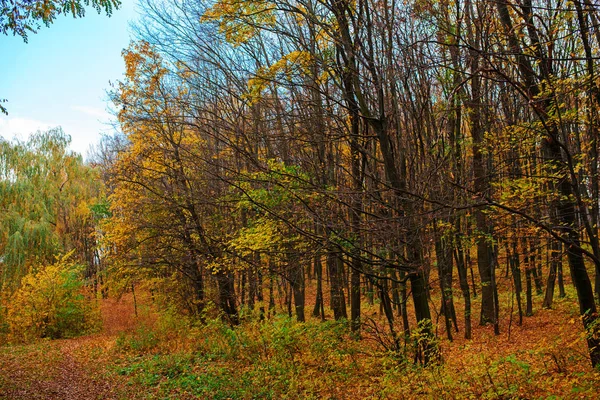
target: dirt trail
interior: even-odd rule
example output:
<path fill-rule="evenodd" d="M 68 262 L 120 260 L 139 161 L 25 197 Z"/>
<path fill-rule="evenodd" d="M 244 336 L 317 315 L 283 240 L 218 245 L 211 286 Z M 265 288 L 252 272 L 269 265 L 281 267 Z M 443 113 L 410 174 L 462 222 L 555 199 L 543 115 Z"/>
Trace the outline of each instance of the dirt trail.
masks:
<path fill-rule="evenodd" d="M 8 346 L 0 349 L 0 399 L 56 399 L 65 400 L 114 399 L 121 398 L 118 394 L 123 383 L 118 381 L 118 377 L 107 379 L 99 361 L 106 356 L 106 349 L 114 345 L 115 338 L 120 332 L 133 329 L 136 323 L 131 302 L 128 298 L 118 301 L 110 299 L 103 301 L 101 308 L 104 324 L 103 333 L 79 338 L 48 341 L 44 340 L 33 344 L 20 346 Z"/>
<path fill-rule="evenodd" d="M 0 389 L 0 398 L 13 399 L 62 399 L 66 400 L 95 399 L 109 399 L 116 398 L 111 384 L 102 378 L 97 377 L 77 360 L 74 352 L 87 341 L 93 340 L 93 337 L 74 339 L 55 341 L 51 344 L 52 348 L 45 348 L 39 349 L 46 354 L 41 354 L 38 349 L 32 348 L 29 352 L 12 355 L 4 354 L 1 358 L 0 374 L 2 378 Z"/>

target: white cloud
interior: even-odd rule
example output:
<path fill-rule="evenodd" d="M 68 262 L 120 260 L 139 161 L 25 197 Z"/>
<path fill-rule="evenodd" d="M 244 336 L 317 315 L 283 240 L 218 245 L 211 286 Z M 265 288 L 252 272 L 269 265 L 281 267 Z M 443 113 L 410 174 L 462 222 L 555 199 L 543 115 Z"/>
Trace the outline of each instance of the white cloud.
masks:
<path fill-rule="evenodd" d="M 111 115 L 106 111 L 100 108 L 87 106 L 71 106 L 71 109 L 85 114 L 89 116 L 95 117 L 100 119 L 105 120 L 111 119 Z"/>
<path fill-rule="evenodd" d="M 70 135 L 71 139 L 70 149 L 84 156 L 86 155 L 91 145 L 97 144 L 101 137 L 100 133 L 110 131 L 110 127 L 105 123 L 109 120 L 110 115 L 99 108 L 87 107 L 81 107 L 77 116 L 71 115 L 66 117 L 63 115 L 56 117 L 63 122 L 59 123 L 46 122 L 39 119 L 13 116 L 5 117 L 0 115 L 0 135 L 7 140 L 17 139 L 25 142 L 32 134 L 39 130 L 43 131 L 60 126 L 66 134 Z M 101 113 L 108 118 L 103 121 L 100 120 Z M 75 111 L 75 107 L 71 107 L 71 110 Z"/>
<path fill-rule="evenodd" d="M 58 126 L 58 124 L 25 118 L 13 117 L 8 118 L 0 118 L 0 135 L 9 140 L 13 138 L 24 139 L 28 137 L 32 133 L 34 133 L 39 130 L 46 130 Z"/>

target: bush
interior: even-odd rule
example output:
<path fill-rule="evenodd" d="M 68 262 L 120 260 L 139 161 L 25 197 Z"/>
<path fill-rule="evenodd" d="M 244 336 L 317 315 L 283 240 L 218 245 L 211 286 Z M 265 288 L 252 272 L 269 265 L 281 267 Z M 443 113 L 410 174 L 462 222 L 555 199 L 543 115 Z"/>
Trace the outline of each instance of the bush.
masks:
<path fill-rule="evenodd" d="M 116 341 L 116 346 L 123 351 L 128 351 L 140 353 L 145 353 L 150 351 L 157 347 L 159 343 L 159 338 L 155 331 L 150 327 L 141 324 L 134 333 L 122 332 L 120 333 Z"/>
<path fill-rule="evenodd" d="M 68 338 L 88 333 L 98 328 L 101 321 L 98 308 L 90 293 L 86 293 L 82 275 L 83 267 L 68 260 L 68 254 L 55 263 L 41 268 L 36 272 L 30 273 L 23 278 L 20 286 L 11 298 L 9 302 L 6 322 L 9 327 L 9 333 L 13 340 L 26 341 L 36 338 Z"/>

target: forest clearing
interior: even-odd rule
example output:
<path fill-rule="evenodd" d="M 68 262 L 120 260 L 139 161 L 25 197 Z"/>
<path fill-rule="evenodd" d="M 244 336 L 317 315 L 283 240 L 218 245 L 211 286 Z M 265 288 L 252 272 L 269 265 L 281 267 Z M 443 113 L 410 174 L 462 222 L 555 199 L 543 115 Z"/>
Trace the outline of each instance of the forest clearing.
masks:
<path fill-rule="evenodd" d="M 598 398 L 600 387 L 600 66 L 600 16 L 598 4 L 586 1 L 388 0 L 138 0 L 139 20 L 132 23 L 130 45 L 122 51 L 124 75 L 108 86 L 113 128 L 84 157 L 71 149 L 72 138 L 61 126 L 36 131 L 24 139 L 0 139 L 0 396 L 8 398 L 200 398 L 225 399 Z M 0 9 L 2 33 L 24 38 L 63 13 L 81 17 L 87 4 L 103 15 L 118 12 L 119 0 L 38 0 Z"/>

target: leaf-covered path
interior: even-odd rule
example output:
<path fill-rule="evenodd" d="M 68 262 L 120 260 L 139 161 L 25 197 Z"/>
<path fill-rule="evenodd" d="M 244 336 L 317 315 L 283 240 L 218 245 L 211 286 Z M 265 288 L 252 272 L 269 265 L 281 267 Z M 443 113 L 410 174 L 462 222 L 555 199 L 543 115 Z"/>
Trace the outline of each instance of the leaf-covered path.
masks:
<path fill-rule="evenodd" d="M 33 345 L 21 349 L 14 354 L 3 352 L 0 368 L 0 398 L 13 399 L 62 399 L 66 400 L 93 399 L 108 399 L 115 398 L 114 387 L 111 383 L 96 375 L 78 361 L 75 353 L 89 338 L 79 338 L 54 342 L 51 346 L 45 343 Z"/>
<path fill-rule="evenodd" d="M 103 333 L 71 339 L 53 340 L 43 340 L 27 345 L 11 345 L 0 347 L 0 399 L 58 399 L 63 400 L 112 399 L 123 398 L 123 383 L 119 376 L 107 376 L 105 366 L 109 348 L 114 345 L 116 335 L 129 329 L 135 324 L 132 307 L 129 301 L 117 301 L 110 299 L 101 304 L 104 323 Z"/>

